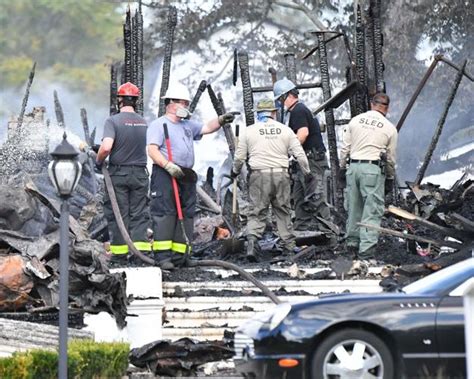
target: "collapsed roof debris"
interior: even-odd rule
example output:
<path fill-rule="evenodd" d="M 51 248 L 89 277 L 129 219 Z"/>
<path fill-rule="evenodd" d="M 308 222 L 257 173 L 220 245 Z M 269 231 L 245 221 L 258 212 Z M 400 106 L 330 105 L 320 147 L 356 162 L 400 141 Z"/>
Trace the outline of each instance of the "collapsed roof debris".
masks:
<path fill-rule="evenodd" d="M 198 366 L 208 362 L 225 360 L 231 358 L 234 354 L 233 349 L 229 342 L 221 341 L 198 342 L 187 338 L 183 338 L 174 342 L 162 341 L 158 341 L 144 345 L 140 348 L 132 349 L 129 356 L 130 362 L 134 365 L 141 368 L 148 368 L 153 373 L 157 375 L 178 376 L 184 376 L 195 375 Z"/>
<path fill-rule="evenodd" d="M 0 306 L 1 312 L 18 311 L 27 311 L 33 314 L 39 314 L 39 310 L 50 311 L 58 308 L 59 296 L 59 200 L 47 176 L 46 169 L 49 159 L 46 145 L 34 151 L 21 145 L 16 145 L 9 139 L 0 149 L 0 161 L 5 164 L 0 167 L 1 180 L 0 188 L 0 270 L 5 273 L 1 280 L 2 299 Z M 70 307 L 86 312 L 95 313 L 106 311 L 114 316 L 119 327 L 124 327 L 125 323 L 127 301 L 125 289 L 125 278 L 120 274 L 111 274 L 108 269 L 101 243 L 88 237 L 87 228 L 96 229 L 102 216 L 98 216 L 97 207 L 95 203 L 95 175 L 84 164 L 84 173 L 80 183 L 82 190 L 76 192 L 70 201 L 71 205 L 70 232 L 72 236 L 70 250 L 70 284 L 69 291 Z M 35 118 L 27 115 L 23 121 L 23 127 L 19 133 L 24 137 L 27 132 L 32 133 L 41 126 L 47 131 L 47 127 L 42 118 Z M 57 322 L 57 318 L 51 317 L 47 322 Z M 8 317 L 7 313 L 0 313 L 0 316 Z M 10 169 L 16 166 L 16 172 Z"/>

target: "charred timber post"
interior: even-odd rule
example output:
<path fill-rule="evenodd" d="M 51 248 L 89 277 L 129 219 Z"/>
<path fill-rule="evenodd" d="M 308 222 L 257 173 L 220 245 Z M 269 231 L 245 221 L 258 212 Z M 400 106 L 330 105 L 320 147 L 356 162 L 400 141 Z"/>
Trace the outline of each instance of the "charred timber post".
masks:
<path fill-rule="evenodd" d="M 124 47 L 124 76 L 122 79 L 123 82 L 127 82 L 132 81 L 132 33 L 130 15 L 130 7 L 128 7 L 126 14 L 126 18 L 123 25 Z"/>
<path fill-rule="evenodd" d="M 110 106 L 109 111 L 110 115 L 113 115 L 117 113 L 117 89 L 118 91 L 117 78 L 118 65 L 117 63 L 113 63 L 110 68 Z"/>
<path fill-rule="evenodd" d="M 326 30 L 325 33 L 329 34 L 333 34 L 334 35 L 330 37 L 325 40 L 326 44 L 335 39 L 336 39 L 342 35 L 342 33 L 341 32 L 333 31 Z M 302 60 L 306 59 L 318 51 L 319 45 L 317 45 L 311 49 L 305 54 L 303 55 Z M 323 31 L 310 31 L 303 34 L 310 36 L 319 33 Z"/>
<path fill-rule="evenodd" d="M 272 84 L 274 85 L 277 80 L 277 74 L 276 70 L 272 67 L 270 67 L 269 66 L 268 71 L 271 75 Z"/>
<path fill-rule="evenodd" d="M 165 94 L 168 88 L 169 84 L 170 75 L 171 67 L 171 62 L 173 49 L 174 37 L 175 30 L 177 23 L 177 10 L 174 6 L 169 6 L 169 12 L 167 22 L 167 27 L 165 39 L 165 50 L 163 62 L 162 79 L 160 94 L 160 100 L 159 112 L 158 117 L 164 115 L 165 111 L 165 106 L 164 101 L 162 98 Z"/>
<path fill-rule="evenodd" d="M 321 88 L 322 86 L 321 82 L 316 82 L 312 83 L 309 83 L 296 85 L 297 90 L 298 89 L 304 89 Z M 264 87 L 253 87 L 251 90 L 252 93 L 271 92 L 273 91 L 273 86 L 266 86 Z"/>
<path fill-rule="evenodd" d="M 204 80 L 203 79 L 200 83 L 196 93 L 192 100 L 192 101 L 189 107 L 189 110 L 192 114 L 195 110 L 198 102 L 199 102 L 200 98 L 205 90 L 206 90 L 207 82 Z"/>
<path fill-rule="evenodd" d="M 138 64 L 137 57 L 138 59 L 137 48 L 138 43 L 137 40 L 137 13 L 135 13 L 135 14 L 131 19 L 131 64 L 132 62 L 131 68 L 132 80 L 130 81 L 136 85 L 138 81 L 138 77 L 137 64 Z"/>
<path fill-rule="evenodd" d="M 436 147 L 444 126 L 449 110 L 453 102 L 463 76 L 463 73 L 467 64 L 467 60 L 465 60 L 462 66 L 460 71 L 458 71 L 455 81 L 451 89 L 449 96 L 447 100 L 442 114 L 429 147 L 426 153 L 425 158 L 415 181 L 415 185 L 419 185 L 423 179 L 427 168 L 430 161 L 433 153 Z"/>
<path fill-rule="evenodd" d="M 355 60 L 357 76 L 357 81 L 361 84 L 367 87 L 366 72 L 366 62 L 365 39 L 365 35 L 364 26 L 362 20 L 362 14 L 360 4 L 357 5 L 356 24 L 355 42 L 356 48 L 356 55 Z M 362 92 L 357 92 L 356 97 L 356 106 L 357 114 L 363 113 L 367 111 L 367 105 L 368 105 L 366 93 Z"/>
<path fill-rule="evenodd" d="M 402 126 L 413 106 L 415 102 L 434 70 L 441 59 L 443 55 L 436 55 L 433 60 L 431 64 L 427 70 L 421 81 L 418 85 L 416 89 L 396 126 L 398 131 L 400 130 Z"/>
<path fill-rule="evenodd" d="M 356 116 L 358 114 L 357 111 L 357 105 L 356 107 L 357 102 L 356 97 L 359 92 L 360 91 L 356 91 L 356 94 L 350 97 L 349 100 L 350 110 L 351 114 L 351 118 Z M 357 79 L 354 76 L 353 71 L 350 66 L 346 66 L 346 82 L 348 86 L 352 81 Z M 336 124 L 338 124 L 338 120 L 336 120 Z"/>
<path fill-rule="evenodd" d="M 85 140 L 88 145 L 91 146 L 93 145 L 90 135 L 90 131 L 88 123 L 87 112 L 85 108 L 81 108 L 80 111 L 82 125 L 83 127 Z"/>
<path fill-rule="evenodd" d="M 366 47 L 365 51 L 366 53 L 365 57 L 367 82 L 368 90 L 368 95 L 375 94 L 375 88 L 371 79 L 375 78 L 375 68 L 374 55 L 373 53 L 375 44 L 374 41 L 374 37 L 373 18 L 372 13 L 370 9 L 364 12 L 365 17 L 365 21 L 364 25 L 365 29 L 365 37 Z M 368 109 L 370 109 L 369 99 L 367 99 L 368 103 L 367 104 Z"/>
<path fill-rule="evenodd" d="M 207 86 L 208 93 L 212 104 L 218 116 L 219 116 L 225 113 L 225 109 L 223 104 L 216 95 L 211 85 L 209 83 Z M 230 152 L 232 157 L 234 157 L 235 151 L 235 143 L 233 135 L 230 124 L 224 124 L 223 127 L 224 132 L 227 144 L 228 144 Z"/>
<path fill-rule="evenodd" d="M 330 165 L 331 175 L 334 181 L 338 179 L 339 163 L 337 153 L 337 145 L 335 129 L 335 122 L 333 109 L 325 109 L 325 116 L 327 128 L 328 142 L 330 161 Z M 322 82 L 323 98 L 325 102 L 331 98 L 331 93 L 329 75 L 329 71 L 325 38 L 324 32 L 317 33 L 318 43 L 318 53 L 320 62 L 321 84 Z M 338 194 L 334 194 L 337 209 L 342 209 L 342 202 Z M 337 186 L 333 186 L 335 189 Z"/>
<path fill-rule="evenodd" d="M 137 83 L 135 83 L 138 87 L 140 91 L 140 94 L 137 105 L 137 110 L 139 114 L 143 116 L 144 106 L 144 83 L 143 60 L 143 23 L 142 4 L 140 0 L 139 5 L 138 12 L 136 16 L 137 20 L 136 28 L 137 28 L 136 34 L 137 48 Z"/>
<path fill-rule="evenodd" d="M 285 66 L 286 74 L 288 79 L 289 79 L 296 85 L 297 80 L 295 54 L 293 53 L 286 53 L 284 54 Z"/>
<path fill-rule="evenodd" d="M 237 143 L 232 130 L 231 125 L 232 124 L 225 124 L 224 123 L 223 128 L 225 135 L 226 140 L 228 144 L 229 148 L 232 158 L 234 158 Z M 217 95 L 218 100 L 221 105 L 221 108 L 224 114 L 227 112 L 224 101 L 221 94 L 220 91 Z"/>
<path fill-rule="evenodd" d="M 55 89 L 53 93 L 54 95 L 54 103 L 55 111 L 57 122 L 59 126 L 65 128 L 64 115 L 61 104 L 60 103 L 57 92 Z"/>
<path fill-rule="evenodd" d="M 120 83 L 123 84 L 126 82 L 126 75 L 125 68 L 125 64 L 122 62 L 120 65 L 120 75 L 121 75 L 120 79 Z"/>
<path fill-rule="evenodd" d="M 376 92 L 385 92 L 384 70 L 383 55 L 382 49 L 383 45 L 383 38 L 381 22 L 381 0 L 371 0 L 371 4 L 370 7 L 372 12 L 373 20 L 372 26 L 373 28 L 373 48 L 375 72 Z"/>
<path fill-rule="evenodd" d="M 242 86 L 243 90 L 243 100 L 245 116 L 247 126 L 251 125 L 255 123 L 253 108 L 253 95 L 250 77 L 249 60 L 248 53 L 244 51 L 238 51 L 238 58 L 241 75 Z"/>
<path fill-rule="evenodd" d="M 20 131 L 22 125 L 25 112 L 29 97 L 30 90 L 35 74 L 36 63 L 35 61 L 30 72 L 22 103 L 21 109 L 19 115 L 17 123 L 16 133 L 18 134 Z"/>

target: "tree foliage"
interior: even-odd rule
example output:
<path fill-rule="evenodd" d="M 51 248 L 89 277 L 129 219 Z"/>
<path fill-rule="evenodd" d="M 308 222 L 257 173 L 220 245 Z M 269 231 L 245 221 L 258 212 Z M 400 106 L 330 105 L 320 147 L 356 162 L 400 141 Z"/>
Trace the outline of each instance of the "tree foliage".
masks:
<path fill-rule="evenodd" d="M 69 82 L 75 89 L 88 90 L 95 90 L 97 85 L 106 86 L 108 70 L 104 64 L 121 56 L 121 51 L 117 43 L 121 37 L 121 12 L 117 3 L 91 0 L 34 0 L 0 0 L 2 11 L 0 15 L 0 50 L 2 54 L 2 61 L 0 65 L 0 74 L 5 86 L 20 87 L 25 81 L 33 61 L 37 61 L 38 71 L 44 71 L 50 80 Z"/>

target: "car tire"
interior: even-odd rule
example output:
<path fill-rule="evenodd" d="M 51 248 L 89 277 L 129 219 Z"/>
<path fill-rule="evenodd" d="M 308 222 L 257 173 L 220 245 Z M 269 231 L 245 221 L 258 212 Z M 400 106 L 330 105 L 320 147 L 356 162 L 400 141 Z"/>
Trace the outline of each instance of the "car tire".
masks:
<path fill-rule="evenodd" d="M 364 330 L 352 329 L 343 329 L 331 334 L 320 343 L 313 355 L 311 367 L 311 378 L 318 379 L 339 379 L 362 377 L 371 377 L 366 375 L 371 374 L 374 378 L 389 379 L 395 378 L 394 367 L 394 361 L 391 353 L 386 344 L 378 337 L 372 333 Z M 353 355 L 355 348 L 357 356 Z"/>

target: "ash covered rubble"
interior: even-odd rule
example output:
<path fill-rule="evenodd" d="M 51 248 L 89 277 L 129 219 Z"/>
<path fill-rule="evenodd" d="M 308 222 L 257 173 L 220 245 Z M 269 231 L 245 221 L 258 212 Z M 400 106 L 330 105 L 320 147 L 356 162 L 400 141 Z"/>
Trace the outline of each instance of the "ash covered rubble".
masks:
<path fill-rule="evenodd" d="M 16 130 L 17 120 L 10 121 L 8 139 L 0 148 L 0 270 L 0 317 L 57 324 L 57 311 L 59 304 L 59 200 L 48 177 L 47 168 L 50 158 L 48 149 L 51 124 L 44 120 L 44 107 L 37 107 L 23 118 L 21 129 Z M 102 244 L 90 238 L 88 234 L 104 222 L 97 209 L 96 196 L 97 191 L 95 175 L 85 163 L 79 189 L 70 200 L 71 209 L 70 226 L 70 289 L 69 293 L 70 325 L 78 328 L 83 327 L 83 312 L 97 313 L 104 311 L 114 316 L 118 326 L 122 328 L 125 324 L 127 301 L 125 290 L 126 278 L 120 274 L 109 272 Z"/>

